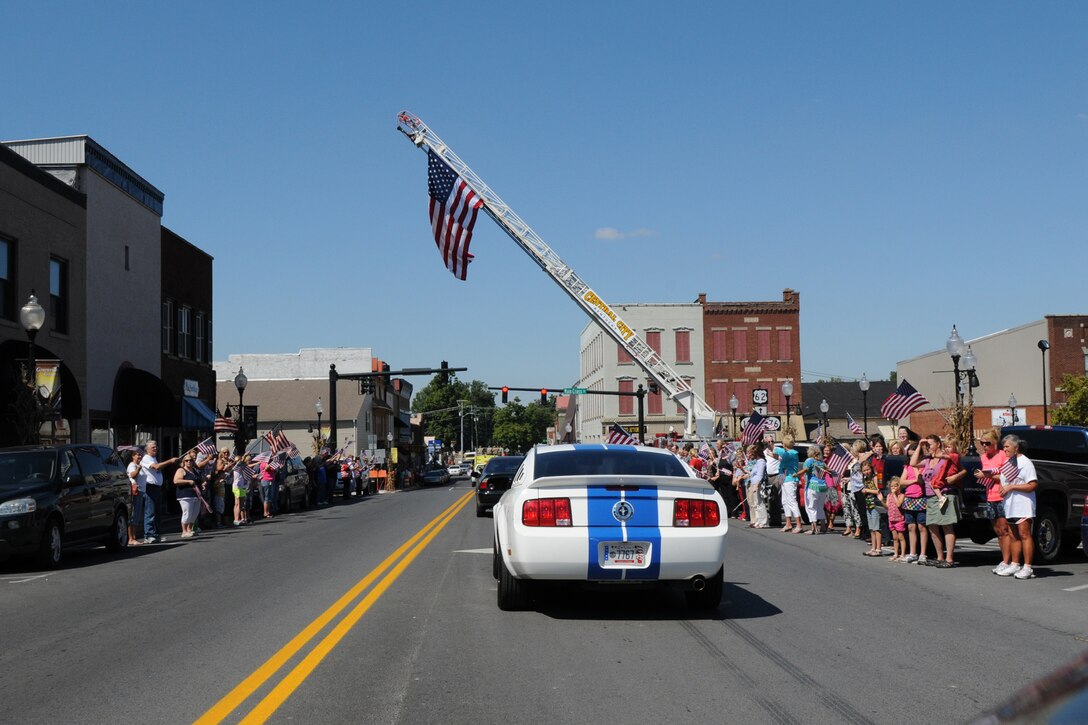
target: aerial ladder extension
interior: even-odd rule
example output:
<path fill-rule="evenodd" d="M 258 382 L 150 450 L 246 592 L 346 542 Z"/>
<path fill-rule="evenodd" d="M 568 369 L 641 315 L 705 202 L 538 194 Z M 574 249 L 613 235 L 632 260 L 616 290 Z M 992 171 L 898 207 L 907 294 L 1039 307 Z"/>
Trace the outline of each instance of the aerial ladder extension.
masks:
<path fill-rule="evenodd" d="M 686 434 L 707 438 L 712 435 L 714 412 L 686 381 L 682 378 L 598 295 L 481 179 L 425 124 L 413 114 L 403 110 L 398 116 L 398 129 L 418 147 L 424 150 L 428 148 L 437 155 L 476 192 L 482 201 L 484 210 L 601 328 L 621 345 L 633 359 L 660 388 L 665 395 L 684 407 L 687 412 Z"/>

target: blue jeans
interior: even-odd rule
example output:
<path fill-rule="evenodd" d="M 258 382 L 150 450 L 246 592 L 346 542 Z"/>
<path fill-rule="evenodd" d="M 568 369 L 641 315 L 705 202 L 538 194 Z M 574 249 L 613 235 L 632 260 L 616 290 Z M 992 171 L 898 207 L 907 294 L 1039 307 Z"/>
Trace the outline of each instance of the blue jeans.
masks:
<path fill-rule="evenodd" d="M 135 533 L 137 527 L 142 525 L 144 520 L 145 515 L 147 494 L 143 492 L 137 492 L 132 498 L 132 512 L 130 518 L 130 523 Z"/>
<path fill-rule="evenodd" d="M 159 512 L 161 507 L 162 487 L 159 485 L 147 485 L 146 490 L 144 503 L 145 507 L 144 512 L 144 534 L 145 538 L 158 538 L 159 534 L 158 525 L 160 518 Z"/>

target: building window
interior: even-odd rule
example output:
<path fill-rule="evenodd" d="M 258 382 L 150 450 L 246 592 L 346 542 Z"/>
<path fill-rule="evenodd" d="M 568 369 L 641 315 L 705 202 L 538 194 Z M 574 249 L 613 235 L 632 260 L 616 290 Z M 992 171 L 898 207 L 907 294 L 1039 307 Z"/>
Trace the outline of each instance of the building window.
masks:
<path fill-rule="evenodd" d="M 662 402 L 662 395 L 661 391 L 656 393 L 647 393 L 647 411 L 649 415 L 661 415 L 663 411 Z"/>
<path fill-rule="evenodd" d="M 778 330 L 778 361 L 793 361 L 792 350 L 792 331 L 788 330 Z"/>
<path fill-rule="evenodd" d="M 733 330 L 733 357 L 735 362 L 748 362 L 747 341 L 747 330 Z"/>
<path fill-rule="evenodd" d="M 206 324 L 206 350 L 205 361 L 209 363 L 213 361 L 212 330 L 212 322 L 210 318 L 208 318 Z"/>
<path fill-rule="evenodd" d="M 646 344 L 660 356 L 661 354 L 661 331 L 654 331 L 646 330 Z"/>
<path fill-rule="evenodd" d="M 173 301 L 169 300 L 162 301 L 162 352 L 166 354 L 173 354 L 175 350 L 175 342 L 173 321 L 174 315 L 174 308 Z"/>
<path fill-rule="evenodd" d="M 197 362 L 206 362 L 205 353 L 205 314 L 202 312 L 197 312 L 195 316 L 195 358 Z"/>
<path fill-rule="evenodd" d="M 617 364 L 626 364 L 633 363 L 633 359 L 623 344 L 617 343 Z"/>
<path fill-rule="evenodd" d="M 52 319 L 52 327 L 53 331 L 66 334 L 69 330 L 69 302 L 68 279 L 68 261 L 57 258 L 50 258 L 50 283 L 49 314 Z"/>
<path fill-rule="evenodd" d="M 716 381 L 712 383 L 713 401 L 712 406 L 715 410 L 725 412 L 730 411 L 729 402 L 728 383 L 724 381 Z"/>
<path fill-rule="evenodd" d="M 676 330 L 675 332 L 676 362 L 681 363 L 691 363 L 690 342 L 690 330 Z"/>
<path fill-rule="evenodd" d="M 727 330 L 714 330 L 712 333 L 712 339 L 713 361 L 727 361 Z"/>
<path fill-rule="evenodd" d="M 771 361 L 771 330 L 757 330 L 757 361 L 767 362 Z"/>
<path fill-rule="evenodd" d="M 686 412 L 686 408 L 678 402 L 676 405 L 676 415 L 684 415 Z M 692 384 L 693 378 L 687 377 L 683 377 L 684 381 L 689 388 L 693 388 Z"/>
<path fill-rule="evenodd" d="M 11 320 L 16 320 L 15 303 L 15 281 L 14 276 L 16 267 L 14 258 L 15 250 L 15 243 L 11 240 L 0 238 L 0 318 Z"/>
<path fill-rule="evenodd" d="M 182 358 L 192 358 L 192 341 L 191 320 L 192 312 L 191 308 L 183 306 L 178 311 L 178 323 L 177 327 L 178 347 L 178 356 Z"/>
<path fill-rule="evenodd" d="M 747 414 L 751 412 L 753 401 L 752 403 L 750 383 L 746 382 L 736 382 L 734 385 L 734 394 L 738 399 L 739 405 L 738 410 L 738 414 Z"/>
<path fill-rule="evenodd" d="M 622 416 L 629 416 L 634 414 L 634 397 L 622 394 L 619 398 L 619 414 Z M 626 393 L 634 392 L 634 381 L 629 379 L 618 381 L 618 391 Z"/>

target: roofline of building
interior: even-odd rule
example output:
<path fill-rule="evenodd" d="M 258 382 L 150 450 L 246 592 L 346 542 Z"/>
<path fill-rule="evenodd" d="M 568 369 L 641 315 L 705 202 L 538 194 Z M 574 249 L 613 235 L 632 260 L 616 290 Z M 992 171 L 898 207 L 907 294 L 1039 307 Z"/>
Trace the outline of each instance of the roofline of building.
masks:
<path fill-rule="evenodd" d="M 214 257 L 202 249 L 175 232 L 164 225 L 160 225 L 163 232 L 167 233 L 193 250 L 205 256 L 210 260 L 214 260 Z"/>
<path fill-rule="evenodd" d="M 66 184 L 34 164 L 18 153 L 0 144 L 0 161 L 11 167 L 17 171 L 39 183 L 85 209 L 87 202 L 86 194 Z"/>
<path fill-rule="evenodd" d="M 975 338 L 964 340 L 965 344 L 970 345 L 978 343 L 1000 335 L 1018 331 L 1037 325 L 1045 323 L 1046 317 L 1042 319 L 1036 320 L 1013 327 L 1000 330 Z M 897 365 L 913 362 L 919 360 L 935 355 L 947 355 L 947 351 L 943 349 L 938 349 L 909 358 L 903 360 L 897 361 Z"/>

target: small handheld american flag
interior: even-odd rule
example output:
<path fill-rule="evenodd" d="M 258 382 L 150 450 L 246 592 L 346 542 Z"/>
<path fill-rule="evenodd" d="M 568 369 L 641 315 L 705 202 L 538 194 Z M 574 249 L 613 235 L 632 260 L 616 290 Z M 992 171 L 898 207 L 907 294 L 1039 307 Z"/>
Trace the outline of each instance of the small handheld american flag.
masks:
<path fill-rule="evenodd" d="M 827 463 L 827 468 L 838 476 L 842 476 L 850 465 L 853 459 L 849 452 L 840 444 L 836 444 Z"/>
<path fill-rule="evenodd" d="M 218 452 L 213 438 L 209 437 L 195 446 L 195 450 L 204 456 L 215 456 Z"/>
<path fill-rule="evenodd" d="M 1019 468 L 1016 462 L 1016 457 L 1014 456 L 1006 461 L 1000 470 L 1000 474 L 1004 480 L 1005 485 L 1013 485 L 1019 477 Z"/>
<path fill-rule="evenodd" d="M 881 414 L 885 419 L 898 420 L 907 416 L 915 410 L 930 403 L 927 399 L 922 395 L 904 378 L 897 388 L 884 402 L 881 407 Z"/>
<path fill-rule="evenodd" d="M 862 427 L 853 419 L 849 412 L 847 412 L 847 421 L 848 429 L 853 433 L 857 435 L 864 435 L 864 431 Z"/>
<path fill-rule="evenodd" d="M 604 442 L 608 444 L 631 445 L 639 445 L 638 439 L 631 435 L 617 423 L 614 423 L 610 430 Z"/>
<path fill-rule="evenodd" d="M 757 411 L 752 413 L 742 430 L 742 442 L 745 446 L 757 443 L 761 438 L 767 424 L 767 419 Z"/>

